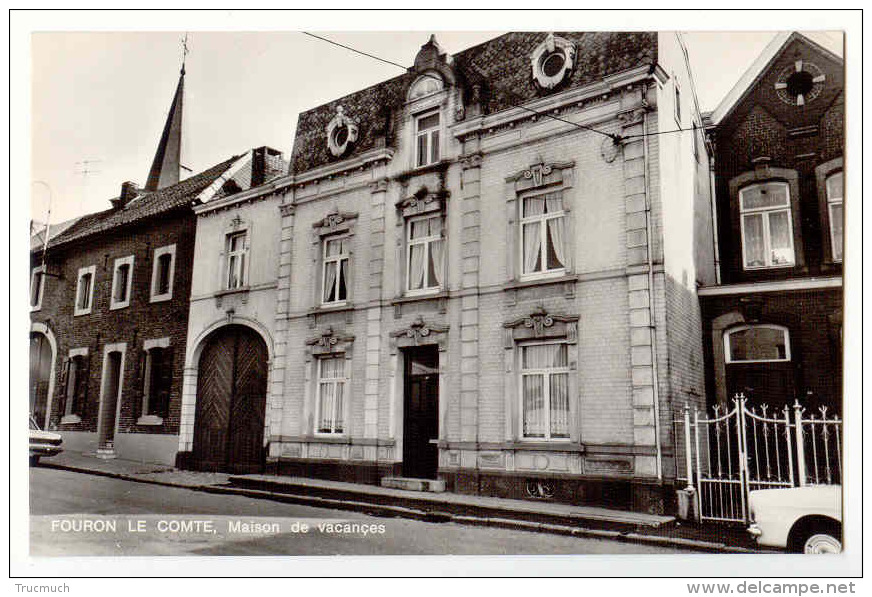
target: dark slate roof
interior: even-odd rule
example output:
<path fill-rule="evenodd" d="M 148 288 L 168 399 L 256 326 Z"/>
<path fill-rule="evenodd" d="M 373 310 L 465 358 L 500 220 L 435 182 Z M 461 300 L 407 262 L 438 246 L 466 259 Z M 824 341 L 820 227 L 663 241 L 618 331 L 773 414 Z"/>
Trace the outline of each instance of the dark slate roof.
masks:
<path fill-rule="evenodd" d="M 50 240 L 49 246 L 54 247 L 130 224 L 138 222 L 192 203 L 196 196 L 210 185 L 230 167 L 241 156 L 235 156 L 174 185 L 149 193 L 143 193 L 120 209 L 111 209 L 83 216 L 77 222 L 62 233 Z"/>
<path fill-rule="evenodd" d="M 211 197 L 206 200 L 213 201 L 251 188 L 252 166 L 252 160 L 248 159 L 228 180 L 233 182 L 229 185 L 226 183 Z M 265 161 L 265 168 L 263 184 L 267 183 L 286 174 L 288 169 L 288 162 L 284 160 L 280 154 L 271 154 L 267 153 Z"/>
<path fill-rule="evenodd" d="M 291 172 L 299 173 L 354 156 L 376 147 L 376 140 L 382 136 L 390 147 L 394 145 L 396 127 L 393 121 L 405 104 L 406 90 L 418 75 L 413 72 L 409 72 L 304 112 L 299 115 L 291 160 Z M 541 90 L 534 84 L 529 62 L 531 53 L 547 36 L 546 32 L 507 33 L 455 54 L 451 63 L 459 84 L 468 98 L 470 83 L 484 82 L 482 109 L 484 114 L 492 114 L 555 92 L 551 90 Z M 573 41 L 576 47 L 576 63 L 569 81 L 560 86 L 560 90 L 594 83 L 609 75 L 656 62 L 656 32 L 554 32 L 557 36 Z M 350 153 L 336 159 L 329 153 L 326 141 L 326 127 L 341 104 L 346 114 L 357 121 L 359 129 L 358 139 Z"/>

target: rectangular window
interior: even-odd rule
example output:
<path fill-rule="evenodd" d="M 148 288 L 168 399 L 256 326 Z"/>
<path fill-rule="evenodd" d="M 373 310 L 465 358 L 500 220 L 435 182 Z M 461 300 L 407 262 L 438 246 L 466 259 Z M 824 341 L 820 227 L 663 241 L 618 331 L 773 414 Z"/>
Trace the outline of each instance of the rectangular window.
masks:
<path fill-rule="evenodd" d="M 323 245 L 323 283 L 322 304 L 342 304 L 348 299 L 348 286 L 350 247 L 350 237 L 341 237 L 343 238 L 325 239 Z"/>
<path fill-rule="evenodd" d="M 444 246 L 442 217 L 440 215 L 413 219 L 407 222 L 407 291 L 411 292 L 432 290 L 440 288 L 444 281 Z"/>
<path fill-rule="evenodd" d="M 169 348 L 161 346 L 149 349 L 145 353 L 145 357 L 143 377 L 143 394 L 142 415 L 137 424 L 161 424 L 168 413 L 170 395 L 172 379 L 172 355 Z"/>
<path fill-rule="evenodd" d="M 132 274 L 134 259 L 133 255 L 127 257 L 115 260 L 114 265 L 112 294 L 110 304 L 110 309 L 117 309 L 129 306 L 132 281 Z"/>
<path fill-rule="evenodd" d="M 344 424 L 343 420 L 345 389 L 347 381 L 345 377 L 345 354 L 332 357 L 318 358 L 318 388 L 316 422 L 316 432 L 320 434 L 341 434 L 344 430 Z"/>
<path fill-rule="evenodd" d="M 174 244 L 155 249 L 153 255 L 152 275 L 151 284 L 151 301 L 155 302 L 169 300 L 172 298 L 172 294 L 174 274 L 174 265 L 176 249 L 176 245 Z"/>
<path fill-rule="evenodd" d="M 45 277 L 45 269 L 43 265 L 32 270 L 30 289 L 30 306 L 32 310 L 39 310 L 41 307 L 41 303 L 43 294 Z"/>
<path fill-rule="evenodd" d="M 61 423 L 63 424 L 80 422 L 88 378 L 86 356 L 79 354 L 70 357 L 67 363 L 64 414 Z"/>
<path fill-rule="evenodd" d="M 93 289 L 96 266 L 88 266 L 90 267 L 80 269 L 78 275 L 74 314 L 75 316 L 87 314 L 91 313 L 92 307 Z"/>
<path fill-rule="evenodd" d="M 242 288 L 245 284 L 246 232 L 240 232 L 231 234 L 227 236 L 226 252 L 226 272 L 225 289 L 231 289 Z"/>
<path fill-rule="evenodd" d="M 438 162 L 440 158 L 440 150 L 439 146 L 440 136 L 440 114 L 438 111 L 429 113 L 416 117 L 416 124 L 417 167 L 420 167 Z"/>
<path fill-rule="evenodd" d="M 791 266 L 795 264 L 791 209 L 788 183 L 770 182 L 744 188 L 740 192 L 741 229 L 745 269 L 755 269 Z"/>
<path fill-rule="evenodd" d="M 844 223 L 843 208 L 843 172 L 838 172 L 826 178 L 826 189 L 829 220 L 830 233 L 833 261 L 837 262 L 841 262 L 843 258 L 843 227 Z"/>
<path fill-rule="evenodd" d="M 566 214 L 563 208 L 562 194 L 558 192 L 541 195 L 525 197 L 522 202 L 521 229 L 522 273 L 527 276 L 561 272 L 565 270 L 566 224 Z"/>
<path fill-rule="evenodd" d="M 568 346 L 564 343 L 521 346 L 521 389 L 522 411 L 522 434 L 523 438 L 554 439 L 568 439 L 570 422 L 569 379 Z"/>

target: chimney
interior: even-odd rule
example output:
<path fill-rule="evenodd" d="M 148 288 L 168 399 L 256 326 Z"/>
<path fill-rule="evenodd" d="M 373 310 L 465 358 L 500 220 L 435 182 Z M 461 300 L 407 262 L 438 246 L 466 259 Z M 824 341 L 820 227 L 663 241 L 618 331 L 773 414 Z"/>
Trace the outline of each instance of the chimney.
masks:
<path fill-rule="evenodd" d="M 128 181 L 123 183 L 122 182 L 121 191 L 118 197 L 110 201 L 114 209 L 120 209 L 124 207 L 138 195 L 138 186 L 133 182 Z"/>
<path fill-rule="evenodd" d="M 251 179 L 250 187 L 253 188 L 261 185 L 265 182 L 266 174 L 266 146 L 262 146 L 252 150 Z"/>

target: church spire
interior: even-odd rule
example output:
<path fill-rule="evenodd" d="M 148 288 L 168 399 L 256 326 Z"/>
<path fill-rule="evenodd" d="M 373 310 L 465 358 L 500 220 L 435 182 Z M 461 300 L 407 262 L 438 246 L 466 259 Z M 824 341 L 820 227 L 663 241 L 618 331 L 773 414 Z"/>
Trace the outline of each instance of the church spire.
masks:
<path fill-rule="evenodd" d="M 183 59 L 179 79 L 173 100 L 148 177 L 144 191 L 154 191 L 178 183 L 180 178 L 180 164 L 182 120 L 185 70 L 185 59 L 187 51 L 187 34 L 183 43 Z"/>

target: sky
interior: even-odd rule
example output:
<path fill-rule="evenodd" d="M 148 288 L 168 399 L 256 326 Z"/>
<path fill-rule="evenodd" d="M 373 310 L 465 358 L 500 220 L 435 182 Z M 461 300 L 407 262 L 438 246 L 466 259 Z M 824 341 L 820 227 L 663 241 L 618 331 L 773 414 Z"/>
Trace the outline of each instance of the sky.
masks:
<path fill-rule="evenodd" d="M 110 207 L 107 200 L 118 195 L 122 181 L 145 182 L 178 79 L 181 62 L 184 31 L 38 31 L 31 34 L 31 218 L 43 222 L 50 202 L 52 223 Z M 297 116 L 303 111 L 404 72 L 398 68 L 294 31 L 192 31 L 188 33 L 184 105 L 182 164 L 196 173 L 255 146 L 268 145 L 290 155 Z M 684 32 L 701 110 L 713 110 L 776 33 L 772 32 Z M 448 53 L 454 53 L 499 35 L 503 30 L 467 31 L 383 31 L 356 32 L 320 30 L 317 34 L 393 62 L 409 66 L 431 32 Z M 810 36 L 832 51 L 842 54 L 841 32 L 814 32 Z"/>

